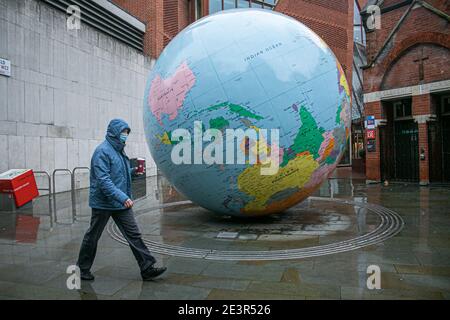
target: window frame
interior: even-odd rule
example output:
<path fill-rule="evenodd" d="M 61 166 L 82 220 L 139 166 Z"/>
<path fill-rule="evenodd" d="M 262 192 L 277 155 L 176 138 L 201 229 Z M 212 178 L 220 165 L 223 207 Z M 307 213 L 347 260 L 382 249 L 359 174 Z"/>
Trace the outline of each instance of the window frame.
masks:
<path fill-rule="evenodd" d="M 208 2 L 208 14 L 212 14 L 221 11 L 238 8 L 246 8 L 244 7 L 240 7 L 238 6 L 239 2 L 239 0 L 234 0 L 234 8 L 229 8 L 225 9 L 225 1 L 226 0 L 204 0 Z M 249 6 L 249 8 L 255 7 L 251 5 L 259 5 L 264 9 L 273 10 L 277 4 L 278 0 L 273 0 L 274 4 L 265 1 L 268 1 L 266 0 L 248 0 Z M 212 1 L 214 1 L 218 3 L 220 1 L 220 5 L 221 9 L 212 13 L 210 9 L 211 7 L 210 5 Z"/>
<path fill-rule="evenodd" d="M 450 95 L 444 95 L 443 97 L 442 95 L 441 111 L 441 115 L 447 116 L 450 115 Z M 447 98 L 449 102 L 448 106 L 448 110 L 446 112 L 445 107 L 446 107 L 445 102 L 445 101 Z"/>
<path fill-rule="evenodd" d="M 410 100 L 404 99 L 403 100 L 399 100 L 392 103 L 394 115 L 394 120 L 408 120 L 413 119 L 412 108 L 412 103 Z M 401 106 L 402 112 L 401 116 L 400 114 L 399 116 L 397 112 L 397 107 L 400 106 Z M 406 108 L 408 108 L 410 112 L 410 114 L 409 115 L 405 115 L 406 113 Z M 406 104 L 406 101 L 408 101 L 408 104 Z"/>

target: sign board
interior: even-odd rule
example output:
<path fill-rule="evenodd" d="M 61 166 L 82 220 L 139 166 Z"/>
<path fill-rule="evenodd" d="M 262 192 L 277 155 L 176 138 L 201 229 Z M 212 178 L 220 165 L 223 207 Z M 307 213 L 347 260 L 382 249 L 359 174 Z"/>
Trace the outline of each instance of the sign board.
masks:
<path fill-rule="evenodd" d="M 367 139 L 375 139 L 376 137 L 375 130 L 373 129 L 369 129 L 366 131 Z"/>
<path fill-rule="evenodd" d="M 3 75 L 9 77 L 11 76 L 11 65 L 10 61 L 2 58 L 0 58 L 0 75 Z"/>
<path fill-rule="evenodd" d="M 375 129 L 375 116 L 367 116 L 366 123 L 366 128 L 369 129 Z"/>
<path fill-rule="evenodd" d="M 376 143 L 375 139 L 370 139 L 368 140 L 367 141 L 367 152 L 375 152 L 376 150 Z"/>

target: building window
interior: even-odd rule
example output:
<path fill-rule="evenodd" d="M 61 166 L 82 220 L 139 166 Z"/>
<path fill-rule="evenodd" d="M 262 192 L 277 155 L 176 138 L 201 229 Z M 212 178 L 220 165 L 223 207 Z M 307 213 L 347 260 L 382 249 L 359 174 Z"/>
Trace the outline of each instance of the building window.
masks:
<path fill-rule="evenodd" d="M 223 10 L 222 5 L 223 4 L 221 0 L 209 0 L 209 12 L 210 14 Z"/>
<path fill-rule="evenodd" d="M 201 18 L 202 16 L 202 0 L 195 0 L 195 20 L 197 20 Z"/>
<path fill-rule="evenodd" d="M 237 7 L 240 8 L 246 8 L 250 7 L 250 2 L 245 0 L 238 0 L 238 2 Z"/>
<path fill-rule="evenodd" d="M 236 1 L 234 0 L 225 0 L 223 1 L 224 5 L 224 10 L 231 9 L 237 8 L 236 7 Z"/>
<path fill-rule="evenodd" d="M 444 96 L 442 100 L 442 114 L 445 115 L 450 115 L 450 96 Z"/>
<path fill-rule="evenodd" d="M 407 99 L 399 101 L 393 103 L 394 111 L 394 118 L 397 119 L 402 119 L 407 118 L 405 119 L 411 118 L 412 114 L 412 111 L 411 100 Z"/>
<path fill-rule="evenodd" d="M 366 43 L 366 38 L 365 31 L 363 26 L 363 22 L 361 17 L 360 12 L 359 6 L 355 0 L 354 5 L 354 41 L 363 45 L 367 44 Z"/>
<path fill-rule="evenodd" d="M 263 8 L 263 3 L 259 1 L 252 1 L 251 6 L 253 8 Z"/>
<path fill-rule="evenodd" d="M 211 14 L 223 10 L 238 8 L 246 8 L 250 7 L 255 8 L 262 8 L 271 10 L 275 7 L 277 0 L 209 0 L 209 13 Z"/>

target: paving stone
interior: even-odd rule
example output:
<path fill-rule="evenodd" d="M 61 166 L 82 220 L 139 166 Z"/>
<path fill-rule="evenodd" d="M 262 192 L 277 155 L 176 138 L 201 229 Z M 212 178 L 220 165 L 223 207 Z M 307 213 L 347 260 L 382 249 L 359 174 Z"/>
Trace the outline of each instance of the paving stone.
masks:
<path fill-rule="evenodd" d="M 432 275 L 450 277 L 450 267 L 435 266 L 403 265 L 395 265 L 395 267 L 398 273 L 405 274 L 413 274 Z"/>
<path fill-rule="evenodd" d="M 79 291 L 92 294 L 107 296 L 112 296 L 118 292 L 121 289 L 128 285 L 132 281 L 127 279 L 113 278 L 109 277 L 100 275 L 96 275 L 95 280 L 91 282 L 87 281 L 81 281 L 81 288 Z M 43 290 L 46 290 L 48 288 L 71 291 L 72 290 L 67 289 L 67 283 L 68 274 L 64 274 L 60 276 L 44 283 L 43 284 Z"/>
<path fill-rule="evenodd" d="M 349 287 L 343 286 L 341 289 L 341 298 L 345 300 L 362 299 L 367 299 L 400 300 L 404 299 L 411 300 L 438 300 L 445 299 L 441 292 L 420 290 L 403 289 L 390 289 L 370 290 L 366 288 Z"/>
<path fill-rule="evenodd" d="M 420 196 L 419 187 L 390 186 L 388 190 L 381 186 L 368 186 L 352 181 L 354 194 L 397 211 L 405 221 L 405 227 L 400 234 L 382 243 L 352 251 L 304 259 L 273 261 L 221 261 L 178 257 L 155 254 L 159 265 L 168 266 L 168 272 L 151 282 L 142 282 L 137 264 L 129 247 L 115 241 L 105 232 L 99 242 L 98 252 L 92 270 L 96 276 L 94 283 L 82 282 L 82 290 L 67 290 L 67 266 L 76 262 L 81 241 L 89 225 L 90 211 L 87 204 L 87 192 L 77 195 L 78 214 L 82 219 L 70 225 L 51 224 L 47 198 L 40 197 L 32 208 L 24 208 L 18 214 L 39 217 L 40 222 L 34 243 L 19 243 L 16 239 L 16 214 L 0 214 L 0 299 L 155 299 L 415 299 L 450 299 L 450 237 L 448 211 L 450 204 L 450 189 L 431 187 L 427 196 Z M 145 213 L 160 203 L 152 194 L 160 183 L 156 178 L 148 178 L 147 187 L 152 195 L 139 202 L 136 211 L 138 222 L 148 240 L 214 250 L 280 250 L 326 244 L 347 240 L 377 223 L 377 217 L 365 211 L 365 225 L 358 229 L 355 211 L 342 205 L 330 204 L 318 204 L 313 209 L 328 212 L 332 226 L 344 225 L 333 220 L 337 211 L 348 212 L 352 227 L 333 232 L 314 226 L 315 215 L 306 216 L 303 226 L 311 226 L 307 236 L 300 230 L 281 230 L 286 215 L 281 215 L 269 221 L 251 223 L 214 216 L 192 205 L 172 208 L 162 215 L 158 212 Z M 374 264 L 381 268 L 381 290 L 367 290 L 367 267 Z M 57 196 L 58 218 L 71 218 L 71 195 L 63 193 Z M 219 231 L 238 232 L 240 237 L 233 239 L 215 239 Z M 342 187 L 340 196 L 349 198 L 350 180 L 343 179 L 339 183 Z M 311 232 L 326 231 L 312 236 Z M 255 241 L 255 235 L 262 237 Z"/>
<path fill-rule="evenodd" d="M 303 300 L 306 298 L 303 296 L 285 295 L 272 292 L 273 293 L 267 293 L 248 291 L 225 290 L 223 289 L 213 289 L 208 296 L 207 299 L 212 300 Z"/>
<path fill-rule="evenodd" d="M 265 280 L 276 281 L 280 281 L 283 273 L 283 269 L 279 268 L 257 267 L 250 268 L 240 265 L 235 265 L 227 266 L 216 263 L 210 263 L 207 267 L 201 274 L 207 276 L 216 277 L 220 277 L 236 279 Z"/>
<path fill-rule="evenodd" d="M 196 275 L 189 275 L 183 274 L 169 273 L 164 279 L 164 283 L 179 284 L 186 285 L 205 288 L 230 289 L 228 290 L 245 290 L 251 282 L 248 280 L 230 279 L 211 277 Z"/>
<path fill-rule="evenodd" d="M 77 291 L 63 290 L 56 289 L 50 288 L 44 288 L 41 286 L 29 285 L 17 283 L 15 286 L 6 289 L 2 291 L 2 294 L 12 298 L 21 299 L 46 300 L 79 300 L 80 296 Z"/>
<path fill-rule="evenodd" d="M 210 289 L 179 285 L 167 284 L 155 282 L 144 282 L 142 286 L 142 290 L 138 298 L 139 299 L 161 299 L 165 300 L 168 299 L 197 300 L 202 299 L 206 299 L 210 293 Z"/>

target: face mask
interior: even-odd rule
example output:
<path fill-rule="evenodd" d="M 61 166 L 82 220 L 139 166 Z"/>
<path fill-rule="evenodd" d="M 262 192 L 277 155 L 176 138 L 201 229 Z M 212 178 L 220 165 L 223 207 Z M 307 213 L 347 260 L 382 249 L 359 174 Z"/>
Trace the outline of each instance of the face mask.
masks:
<path fill-rule="evenodd" d="M 124 143 L 125 143 L 128 137 L 128 134 L 126 133 L 121 133 L 120 136 L 120 141 Z"/>

